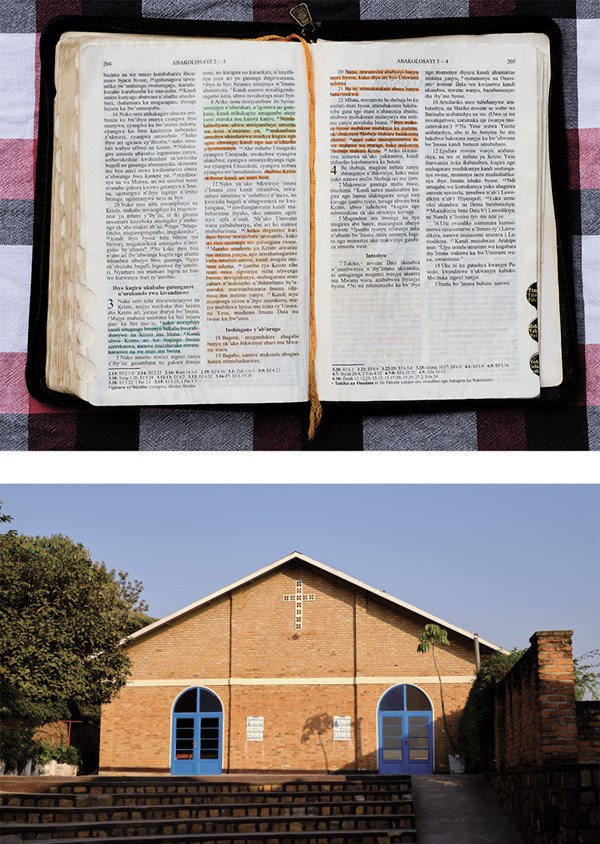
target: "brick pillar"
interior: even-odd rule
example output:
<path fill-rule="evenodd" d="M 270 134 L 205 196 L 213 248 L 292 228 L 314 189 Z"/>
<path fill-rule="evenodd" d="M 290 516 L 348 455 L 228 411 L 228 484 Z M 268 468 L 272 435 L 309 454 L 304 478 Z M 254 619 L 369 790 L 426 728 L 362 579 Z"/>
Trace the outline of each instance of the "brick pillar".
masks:
<path fill-rule="evenodd" d="M 537 664 L 537 693 L 541 730 L 540 743 L 537 749 L 537 765 L 577 761 L 577 724 L 574 691 L 574 683 L 572 649 L 572 631 L 566 631 L 541 631 L 534 634 L 530 640 Z"/>

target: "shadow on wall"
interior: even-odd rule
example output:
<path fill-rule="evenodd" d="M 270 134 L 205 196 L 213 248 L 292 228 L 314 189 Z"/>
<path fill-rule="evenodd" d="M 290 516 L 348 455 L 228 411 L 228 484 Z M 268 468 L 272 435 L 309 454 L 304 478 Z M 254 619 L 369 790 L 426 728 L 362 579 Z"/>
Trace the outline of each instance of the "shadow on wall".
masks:
<path fill-rule="evenodd" d="M 357 747 L 357 760 L 331 770 L 327 753 L 327 744 L 333 741 L 332 735 L 334 722 L 334 717 L 324 712 L 310 716 L 306 721 L 302 729 L 301 742 L 305 744 L 316 738 L 323 756 L 324 770 L 328 773 L 334 773 L 342 771 L 346 771 L 354 773 L 358 770 L 373 772 L 378 770 L 377 751 L 362 755 L 361 717 L 357 722 L 352 721 L 352 726 L 355 730 Z"/>
<path fill-rule="evenodd" d="M 331 770 L 327 751 L 333 741 L 332 735 L 333 731 L 334 719 L 328 712 L 321 712 L 308 717 L 304 724 L 300 738 L 302 743 L 306 744 L 315 739 L 322 755 L 324 772 L 331 773 L 342 771 L 362 771 L 377 772 L 379 765 L 378 752 L 377 748 L 367 753 L 363 753 L 362 742 L 361 718 L 351 723 L 356 739 L 356 760 Z M 440 713 L 433 721 L 434 749 L 435 757 L 433 761 L 434 771 L 441 773 L 449 773 L 448 754 L 453 753 L 446 734 L 443 718 Z M 458 733 L 458 723 L 461 711 L 452 711 L 447 714 L 448 726 L 455 740 Z"/>
<path fill-rule="evenodd" d="M 325 770 L 329 773 L 329 763 L 323 737 L 332 731 L 333 727 L 333 717 L 326 713 L 320 713 L 309 717 L 304 724 L 301 736 L 301 742 L 304 744 L 308 743 L 313 736 L 317 737 L 323 754 Z"/>
<path fill-rule="evenodd" d="M 357 752 L 356 760 L 341 766 L 337 766 L 334 771 L 331 770 L 327 753 L 327 745 L 333 741 L 332 737 L 334 722 L 334 718 L 325 712 L 308 717 L 304 725 L 301 736 L 301 741 L 304 745 L 316 737 L 323 757 L 324 769 L 328 774 L 343 771 L 354 772 L 358 770 L 374 772 L 378 770 L 377 750 L 363 756 L 362 747 L 361 718 L 356 722 L 352 721 L 352 727 L 355 731 Z"/>

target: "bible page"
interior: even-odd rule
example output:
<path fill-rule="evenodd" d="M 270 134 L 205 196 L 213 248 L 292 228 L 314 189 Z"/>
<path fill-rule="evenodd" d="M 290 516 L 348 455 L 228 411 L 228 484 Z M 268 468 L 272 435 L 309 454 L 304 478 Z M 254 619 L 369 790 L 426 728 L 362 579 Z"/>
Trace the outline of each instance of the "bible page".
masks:
<path fill-rule="evenodd" d="M 541 34 L 521 34 L 521 40 L 527 38 L 537 47 L 541 60 L 539 69 L 542 97 L 539 117 L 541 129 L 540 134 L 540 152 L 542 164 L 541 204 L 542 208 L 541 233 L 541 261 L 538 290 L 540 381 L 542 387 L 558 386 L 563 381 L 562 348 L 560 321 L 560 303 L 558 282 L 557 247 L 557 236 L 554 209 L 549 154 L 548 100 L 550 81 L 550 50 L 548 38 Z"/>
<path fill-rule="evenodd" d="M 317 83 L 317 379 L 321 399 L 385 401 L 536 397 L 540 388 L 535 306 L 528 301 L 528 290 L 540 277 L 542 258 L 542 215 L 543 183 L 541 88 L 543 59 L 537 48 L 518 39 L 495 42 L 487 36 L 450 36 L 385 42 L 319 43 L 314 51 Z"/>
<path fill-rule="evenodd" d="M 140 36 L 88 36 L 82 43 L 80 58 L 83 237 L 86 283 L 95 300 L 85 316 L 93 339 L 84 354 L 94 364 L 94 376 L 82 389 L 82 397 L 95 404 L 184 404 L 306 401 L 307 394 L 309 296 L 307 223 L 309 206 L 307 90 L 305 61 L 301 44 Z"/>

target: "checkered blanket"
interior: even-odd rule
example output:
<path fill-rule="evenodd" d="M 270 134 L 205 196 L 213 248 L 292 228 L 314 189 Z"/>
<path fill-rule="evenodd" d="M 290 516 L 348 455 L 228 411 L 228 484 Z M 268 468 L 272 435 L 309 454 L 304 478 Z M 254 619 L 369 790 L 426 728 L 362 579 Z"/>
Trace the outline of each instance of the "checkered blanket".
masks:
<path fill-rule="evenodd" d="M 58 14 L 130 16 L 269 22 L 289 22 L 290 0 L 0 0 L 0 450 L 276 450 L 320 449 L 335 450 L 581 450 L 600 448 L 600 0 L 312 0 L 309 4 L 316 20 L 539 14 L 554 18 L 562 30 L 566 118 L 569 152 L 571 230 L 575 272 L 577 339 L 582 373 L 578 391 L 567 406 L 372 415 L 364 405 L 347 411 L 327 411 L 316 439 L 310 444 L 306 438 L 307 410 L 267 406 L 254 410 L 136 408 L 127 410 L 59 409 L 42 404 L 28 395 L 25 380 L 39 80 L 38 37 L 45 24 Z"/>

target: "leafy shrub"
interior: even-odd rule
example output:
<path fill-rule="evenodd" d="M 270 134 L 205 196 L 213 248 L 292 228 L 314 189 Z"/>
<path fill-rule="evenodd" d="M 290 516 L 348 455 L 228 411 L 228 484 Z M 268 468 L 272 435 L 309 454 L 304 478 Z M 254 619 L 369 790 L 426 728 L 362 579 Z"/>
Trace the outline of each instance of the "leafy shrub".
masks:
<path fill-rule="evenodd" d="M 39 766 L 51 761 L 79 766 L 81 762 L 80 751 L 75 747 L 62 744 L 53 745 L 38 741 L 33 738 L 35 727 L 21 723 L 22 724 L 3 725 L 0 734 L 0 758 L 5 762 L 5 770 L 21 772 L 29 762 Z"/>
<path fill-rule="evenodd" d="M 52 745 L 38 742 L 36 752 L 36 761 L 42 765 L 47 762 L 54 761 L 61 763 L 79 766 L 81 762 L 79 750 L 75 747 L 62 744 Z"/>
<path fill-rule="evenodd" d="M 4 762 L 6 771 L 22 771 L 28 762 L 36 759 L 37 745 L 33 738 L 35 728 L 25 724 L 17 723 L 15 724 L 3 724 L 0 733 L 0 757 Z"/>
<path fill-rule="evenodd" d="M 459 742 L 462 755 L 468 773 L 477 773 L 492 770 L 494 766 L 495 749 L 494 742 L 494 697 L 496 685 L 526 651 L 514 648 L 509 654 L 497 653 L 483 658 L 475 680 L 471 689 L 459 723 Z"/>

